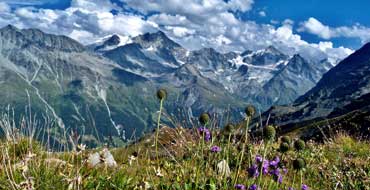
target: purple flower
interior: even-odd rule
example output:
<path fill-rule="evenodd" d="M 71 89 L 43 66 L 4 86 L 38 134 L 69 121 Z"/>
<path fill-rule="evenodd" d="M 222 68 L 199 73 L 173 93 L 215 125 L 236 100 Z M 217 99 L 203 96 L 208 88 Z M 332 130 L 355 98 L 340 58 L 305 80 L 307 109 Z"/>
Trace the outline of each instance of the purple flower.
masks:
<path fill-rule="evenodd" d="M 308 190 L 309 189 L 307 185 L 303 184 L 302 183 L 302 188 L 300 189 L 304 190 Z"/>
<path fill-rule="evenodd" d="M 217 153 L 221 151 L 221 148 L 218 146 L 212 146 L 211 148 L 211 152 Z"/>
<path fill-rule="evenodd" d="M 235 187 L 235 189 L 241 190 L 245 190 L 245 186 L 242 184 L 236 184 Z"/>
<path fill-rule="evenodd" d="M 278 183 L 281 184 L 283 180 L 283 176 L 281 175 L 279 175 L 278 178 Z"/>
<path fill-rule="evenodd" d="M 269 173 L 272 175 L 279 176 L 280 174 L 280 169 L 278 168 L 275 169 L 270 171 Z"/>
<path fill-rule="evenodd" d="M 262 166 L 262 173 L 265 174 L 265 175 L 269 173 L 269 169 L 268 171 L 269 167 L 269 161 L 268 160 L 264 160 Z"/>
<path fill-rule="evenodd" d="M 270 173 L 273 177 L 273 179 L 279 183 L 282 183 L 283 177 L 280 173 L 280 169 L 278 168 L 275 169 L 270 171 Z"/>
<path fill-rule="evenodd" d="M 294 190 L 294 188 L 293 187 L 289 187 L 288 190 Z"/>
<path fill-rule="evenodd" d="M 258 166 L 256 164 L 252 165 L 249 169 L 248 167 L 248 173 L 250 177 L 258 177 L 259 175 Z"/>
<path fill-rule="evenodd" d="M 271 166 L 276 168 L 278 165 L 280 161 L 280 158 L 279 157 L 275 157 L 271 162 L 270 160 L 270 164 L 269 162 L 270 166 Z"/>
<path fill-rule="evenodd" d="M 256 158 L 255 158 L 257 163 L 262 163 L 263 159 L 260 155 L 257 155 Z"/>
<path fill-rule="evenodd" d="M 211 137 L 211 133 L 210 132 L 207 128 L 203 127 L 198 129 L 199 133 L 203 136 L 204 134 L 204 139 L 206 142 L 210 141 Z"/>
<path fill-rule="evenodd" d="M 283 173 L 286 174 L 288 173 L 288 169 L 284 168 L 283 169 Z"/>
<path fill-rule="evenodd" d="M 254 184 L 250 186 L 249 189 L 250 190 L 257 190 L 258 188 L 259 187 L 255 184 Z"/>

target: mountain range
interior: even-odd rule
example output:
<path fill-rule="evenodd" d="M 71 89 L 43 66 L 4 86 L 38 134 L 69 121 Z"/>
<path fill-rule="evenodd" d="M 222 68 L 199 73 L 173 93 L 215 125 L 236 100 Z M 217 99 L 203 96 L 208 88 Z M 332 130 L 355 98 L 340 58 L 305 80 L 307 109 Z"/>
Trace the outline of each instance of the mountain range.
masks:
<path fill-rule="evenodd" d="M 264 121 L 269 120 L 270 123 L 280 126 L 282 133 L 299 130 L 300 135 L 309 138 L 318 136 L 320 138 L 326 135 L 327 131 L 346 131 L 352 133 L 357 133 L 361 136 L 370 137 L 370 60 L 370 43 L 368 43 L 341 62 L 329 71 L 323 75 L 322 79 L 314 87 L 291 104 L 282 106 L 274 106 L 264 113 Z"/>
<path fill-rule="evenodd" d="M 304 58 L 298 54 L 292 56 L 286 55 L 273 46 L 257 51 L 232 52 L 222 53 L 210 48 L 204 48 L 197 50 L 188 50 L 169 38 L 162 32 L 148 33 L 134 37 L 111 35 L 85 46 L 76 41 L 65 36 L 47 34 L 37 29 L 21 29 L 8 25 L 0 30 L 0 84 L 3 110 L 13 109 L 16 114 L 31 110 L 41 120 L 52 122 L 55 127 L 53 140 L 59 142 L 64 131 L 76 131 L 82 134 L 85 142 L 94 145 L 110 140 L 117 142 L 152 129 L 159 103 L 155 96 L 157 88 L 166 88 L 169 94 L 164 106 L 169 114 L 167 121 L 172 121 L 171 116 L 178 120 L 195 118 L 203 111 L 218 114 L 222 123 L 226 121 L 226 115 L 230 115 L 234 119 L 242 119 L 242 111 L 246 104 L 254 104 L 260 112 L 268 110 L 269 115 L 276 114 L 270 120 L 283 125 L 299 120 L 329 115 L 334 108 L 339 108 L 339 105 L 329 109 L 325 106 L 319 106 L 302 117 L 289 118 L 289 114 L 300 110 L 308 104 L 320 104 L 332 95 L 323 95 L 327 84 L 338 82 L 330 77 L 334 71 L 348 70 L 353 68 L 342 66 L 344 62 L 361 61 L 357 52 L 334 67 L 337 63 L 326 59 L 316 62 Z M 350 89 L 335 91 L 339 98 L 343 97 L 340 92 L 353 89 L 353 84 Z M 353 82 L 356 78 L 341 76 Z M 293 103 L 293 106 L 275 106 Z M 360 94 L 367 90 L 361 87 Z M 282 120 L 278 113 L 285 114 Z M 295 111 L 287 113 L 286 109 Z M 20 113 L 14 117 L 21 117 Z"/>

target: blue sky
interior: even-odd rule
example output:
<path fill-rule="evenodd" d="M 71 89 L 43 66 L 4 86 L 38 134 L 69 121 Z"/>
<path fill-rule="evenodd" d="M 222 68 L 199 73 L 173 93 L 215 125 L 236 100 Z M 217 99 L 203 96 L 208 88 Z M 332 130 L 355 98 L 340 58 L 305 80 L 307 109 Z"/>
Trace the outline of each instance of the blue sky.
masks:
<path fill-rule="evenodd" d="M 40 28 L 46 32 L 67 35 L 85 44 L 93 42 L 107 35 L 114 33 L 129 36 L 133 36 L 148 32 L 161 30 L 177 42 L 189 49 L 198 49 L 204 47 L 212 47 L 220 51 L 242 51 L 246 49 L 256 50 L 261 49 L 269 45 L 274 45 L 286 53 L 290 54 L 299 53 L 304 54 L 308 57 L 327 57 L 335 59 L 344 57 L 370 40 L 370 14 L 367 14 L 370 1 L 358 0 L 347 1 L 321 0 L 309 0 L 303 1 L 293 0 L 159 0 L 57 0 L 0 0 L 0 27 L 10 23 L 22 28 Z"/>
<path fill-rule="evenodd" d="M 269 23 L 272 20 L 283 20 L 287 18 L 291 19 L 297 23 L 307 20 L 309 17 L 313 17 L 331 27 L 352 26 L 358 23 L 366 27 L 370 27 L 370 14 L 368 14 L 370 5 L 370 1 L 362 0 L 354 0 L 350 1 L 346 0 L 304 0 L 306 1 L 298 0 L 256 0 L 254 6 L 257 8 L 250 14 L 246 14 L 242 17 L 246 19 L 254 19 L 259 22 Z M 363 45 L 359 39 L 349 38 L 336 38 L 332 40 L 336 46 L 342 45 L 356 49 Z M 301 35 L 303 39 L 312 42 L 319 42 L 321 39 L 315 35 L 303 32 Z M 266 11 L 266 17 L 259 17 L 258 12 L 261 11 Z"/>

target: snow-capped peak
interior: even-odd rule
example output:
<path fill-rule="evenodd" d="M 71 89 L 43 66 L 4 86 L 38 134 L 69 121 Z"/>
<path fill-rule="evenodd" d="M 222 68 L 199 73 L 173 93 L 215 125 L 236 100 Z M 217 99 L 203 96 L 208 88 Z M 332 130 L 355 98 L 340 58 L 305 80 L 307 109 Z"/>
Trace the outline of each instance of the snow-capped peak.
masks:
<path fill-rule="evenodd" d="M 118 47 L 125 46 L 123 45 L 129 44 L 133 42 L 131 37 L 129 36 L 124 36 L 116 34 L 112 35 L 106 36 L 98 40 L 94 43 L 91 45 L 95 47 L 94 49 L 100 51 L 106 51 L 114 49 Z"/>

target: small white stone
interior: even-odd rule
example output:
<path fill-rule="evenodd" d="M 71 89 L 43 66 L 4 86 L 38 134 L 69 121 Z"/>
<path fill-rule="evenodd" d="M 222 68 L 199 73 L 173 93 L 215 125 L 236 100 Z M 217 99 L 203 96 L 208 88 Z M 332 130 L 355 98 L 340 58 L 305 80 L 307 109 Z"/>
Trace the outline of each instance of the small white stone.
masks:
<path fill-rule="evenodd" d="M 226 160 L 224 160 L 220 161 L 217 165 L 217 170 L 219 175 L 221 175 L 221 177 L 229 177 L 231 173 L 229 166 Z"/>

